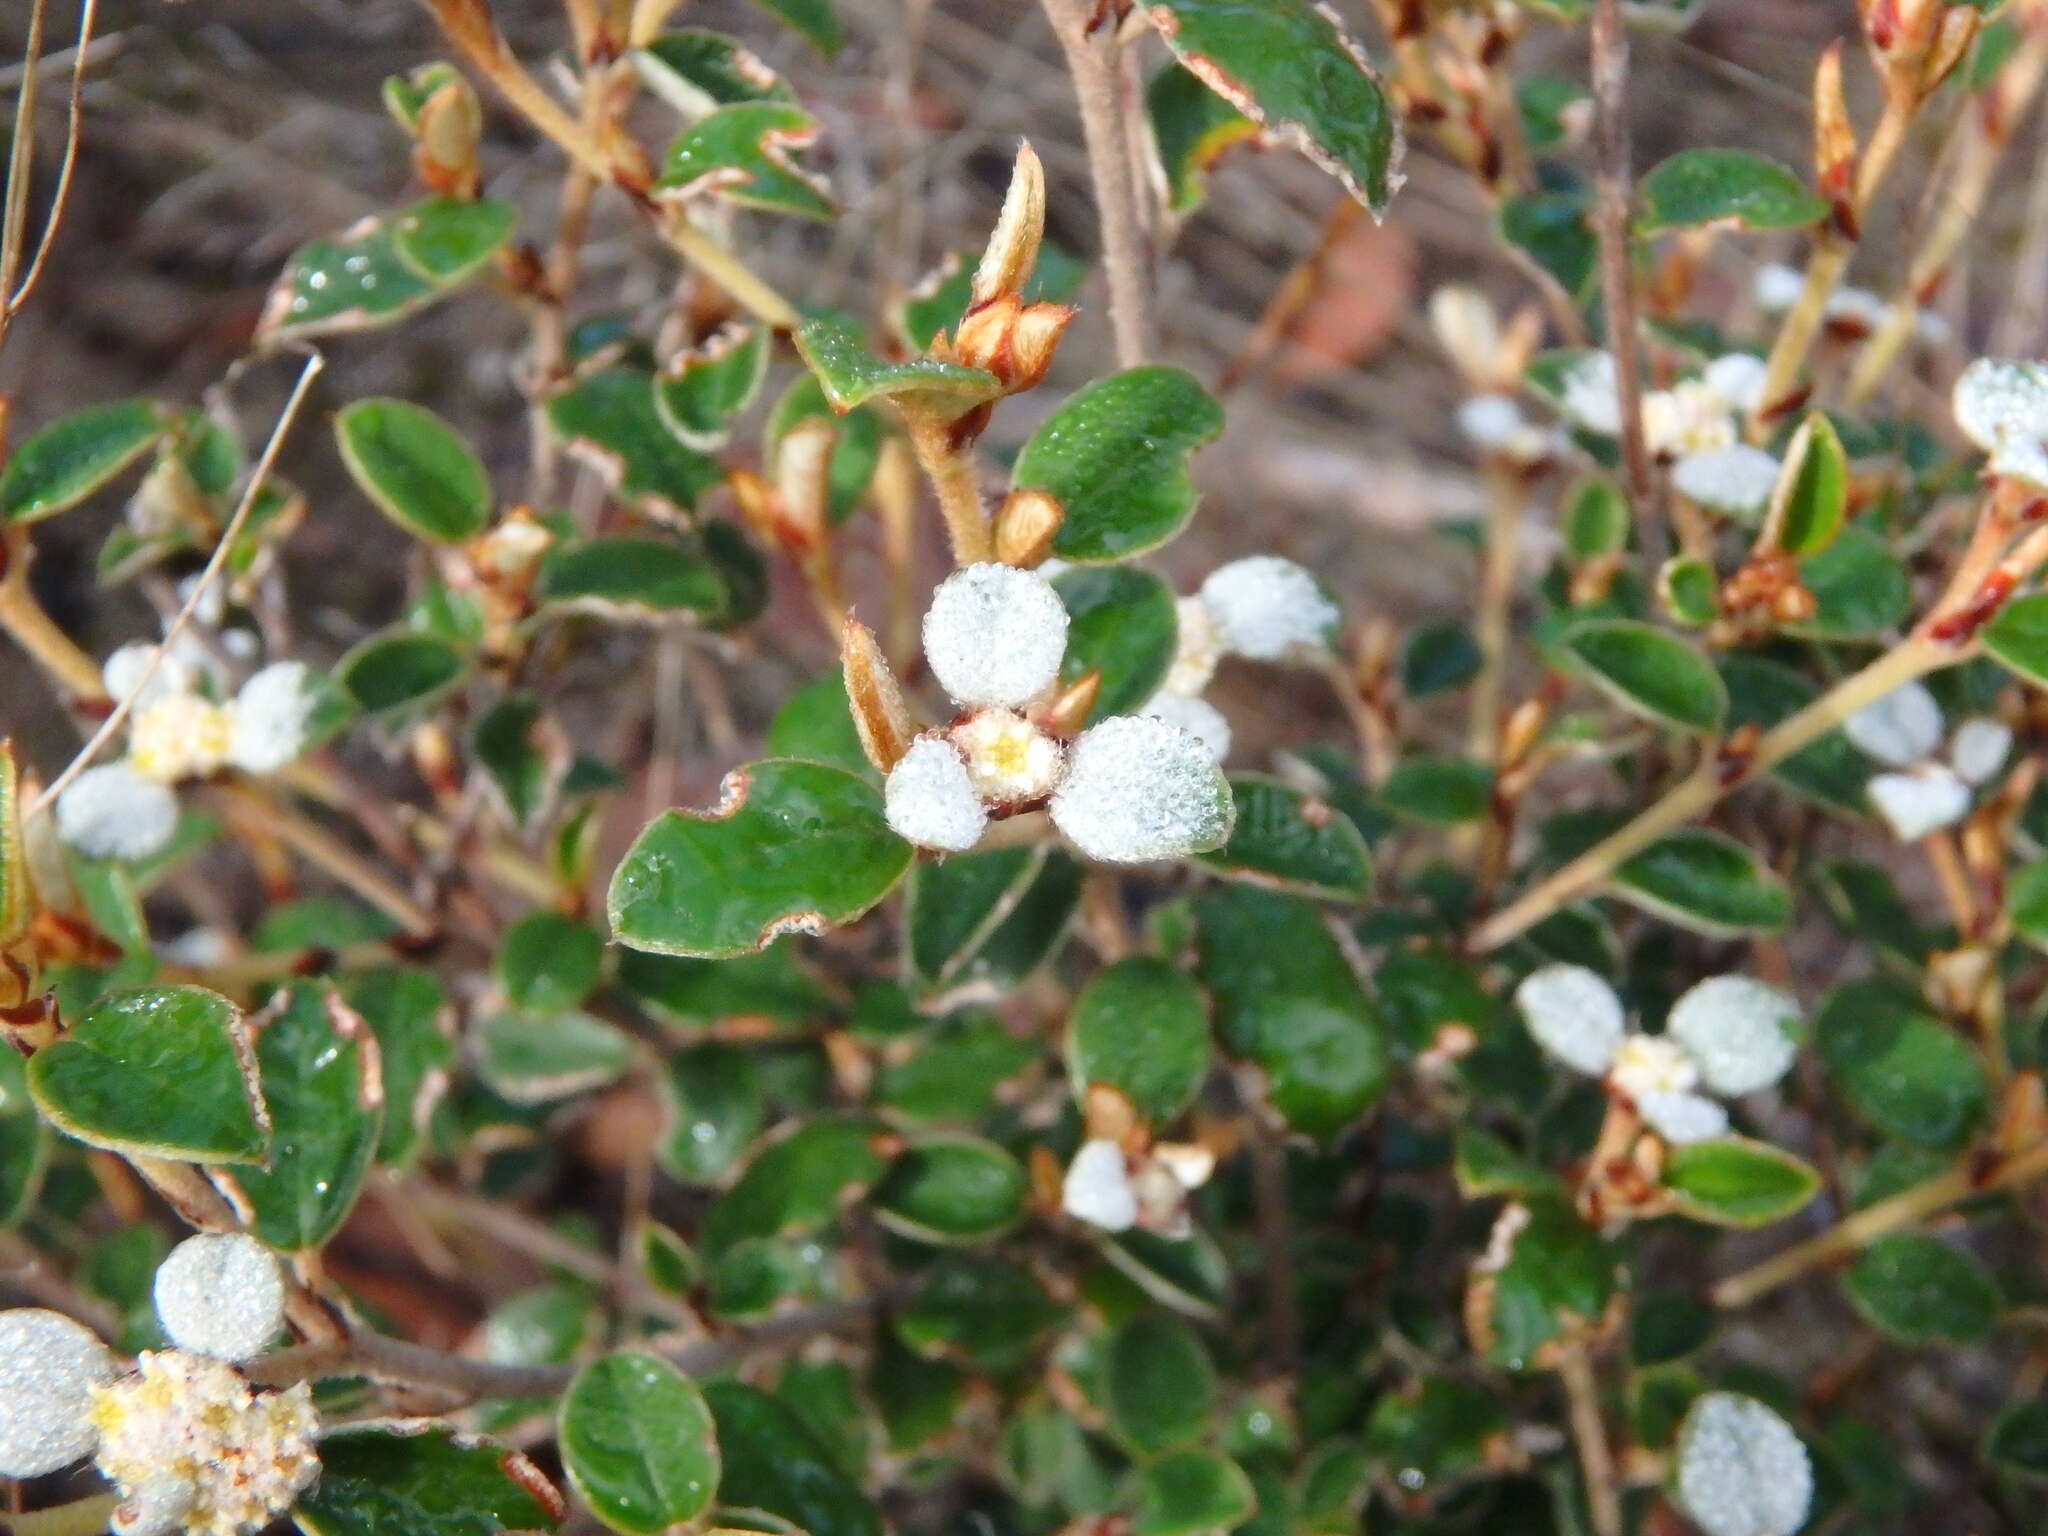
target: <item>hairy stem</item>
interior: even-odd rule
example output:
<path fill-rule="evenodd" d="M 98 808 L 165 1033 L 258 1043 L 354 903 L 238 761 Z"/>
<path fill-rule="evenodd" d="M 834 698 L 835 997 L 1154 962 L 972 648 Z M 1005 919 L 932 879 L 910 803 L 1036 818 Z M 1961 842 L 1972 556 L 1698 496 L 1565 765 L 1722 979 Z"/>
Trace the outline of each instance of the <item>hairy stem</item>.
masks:
<path fill-rule="evenodd" d="M 1597 1536 L 1621 1536 L 1623 1529 L 1616 1469 L 1600 1406 L 1597 1380 L 1584 1344 L 1575 1340 L 1561 1349 L 1556 1369 L 1566 1393 L 1570 1422 L 1593 1526 Z"/>
<path fill-rule="evenodd" d="M 99 665 L 53 622 L 29 589 L 27 578 L 32 552 L 27 528 L 7 529 L 0 553 L 0 624 L 31 660 L 76 703 L 101 704 L 107 699 Z"/>
<path fill-rule="evenodd" d="M 972 447 L 955 441 L 949 423 L 933 413 L 913 406 L 903 412 L 914 452 L 936 492 L 956 563 L 963 566 L 993 558 L 993 534 L 984 502 Z"/>
<path fill-rule="evenodd" d="M 1504 668 L 1510 645 L 1510 621 L 1519 553 L 1523 496 L 1519 478 L 1509 464 L 1489 463 L 1486 475 L 1488 506 L 1475 623 L 1475 638 L 1480 654 L 1480 668 L 1472 689 L 1469 733 L 1472 756 L 1485 763 L 1493 759 L 1497 743 Z"/>

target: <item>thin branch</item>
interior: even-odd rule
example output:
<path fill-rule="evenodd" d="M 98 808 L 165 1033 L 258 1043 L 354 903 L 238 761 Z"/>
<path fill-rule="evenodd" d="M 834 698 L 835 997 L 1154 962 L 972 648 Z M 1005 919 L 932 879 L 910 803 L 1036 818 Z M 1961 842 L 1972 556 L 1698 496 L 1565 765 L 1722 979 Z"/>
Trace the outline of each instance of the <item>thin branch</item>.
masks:
<path fill-rule="evenodd" d="M 12 293 L 21 264 L 34 150 L 34 118 L 47 0 L 33 0 L 24 51 L 21 82 L 16 109 L 4 200 L 0 200 L 0 294 Z"/>
<path fill-rule="evenodd" d="M 4 343 L 5 329 L 27 301 L 38 282 L 62 221 L 73 179 L 82 129 L 82 95 L 86 69 L 91 59 L 91 46 L 97 0 L 83 0 L 70 86 L 65 147 L 51 205 L 35 254 L 17 288 L 6 298 L 5 313 L 0 315 L 0 343 Z"/>
<path fill-rule="evenodd" d="M 1557 1371 L 1566 1392 L 1570 1420 L 1593 1526 L 1598 1536 L 1621 1536 L 1623 1527 L 1616 1469 L 1600 1406 L 1597 1381 L 1583 1343 L 1575 1341 L 1561 1348 Z"/>

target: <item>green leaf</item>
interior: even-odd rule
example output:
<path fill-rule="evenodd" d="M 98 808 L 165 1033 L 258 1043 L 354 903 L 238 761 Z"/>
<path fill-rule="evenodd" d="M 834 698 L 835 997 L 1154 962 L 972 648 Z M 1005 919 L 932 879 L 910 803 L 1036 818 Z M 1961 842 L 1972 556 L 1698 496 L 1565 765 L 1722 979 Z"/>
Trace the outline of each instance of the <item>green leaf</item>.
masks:
<path fill-rule="evenodd" d="M 698 550 L 673 538 L 651 534 L 606 536 L 575 540 L 553 546 L 542 559 L 534 596 L 544 604 L 600 614 L 609 618 L 659 621 L 683 614 L 711 622 L 724 614 L 730 595 L 718 567 Z"/>
<path fill-rule="evenodd" d="M 399 1427 L 343 1424 L 330 1429 L 320 1438 L 320 1478 L 301 1496 L 291 1515 L 306 1536 L 496 1536 L 512 1532 L 554 1531 L 566 1511 L 560 1494 L 522 1453 L 458 1434 L 443 1425 L 420 1422 Z"/>
<path fill-rule="evenodd" d="M 953 250 L 891 309 L 890 324 L 909 351 L 923 353 L 941 333 L 951 333 L 972 303 L 972 280 L 982 252 L 976 250 Z M 1020 296 L 1027 304 L 1042 301 L 1063 304 L 1074 297 L 1090 273 L 1088 266 L 1050 241 L 1042 242 L 1034 270 L 1025 281 Z"/>
<path fill-rule="evenodd" d="M 842 44 L 841 28 L 831 0 L 751 0 L 755 6 L 780 20 L 807 40 L 820 54 L 829 59 L 836 55 Z M 809 1536 L 821 1536 L 813 1531 Z"/>
<path fill-rule="evenodd" d="M 1149 572 L 1118 566 L 1070 569 L 1057 575 L 1052 583 L 1067 610 L 1070 624 L 1060 679 L 1068 685 L 1092 670 L 1100 674 L 1100 690 L 1085 724 L 1116 715 L 1137 713 L 1158 691 L 1173 660 L 1178 641 L 1175 595 L 1163 580 Z"/>
<path fill-rule="evenodd" d="M 1698 148 L 1682 151 L 1661 162 L 1643 177 L 1640 188 L 1642 211 L 1637 224 L 1645 232 L 1696 226 L 1727 219 L 1751 230 L 1799 228 L 1825 217 L 1828 203 L 1785 166 L 1753 152 L 1727 148 Z"/>
<path fill-rule="evenodd" d="M 1671 1146 L 1664 1171 L 1664 1186 L 1673 1196 L 1679 1213 L 1710 1224 L 1735 1227 L 1756 1227 L 1776 1222 L 1802 1209 L 1820 1189 L 1820 1176 L 1810 1165 L 1790 1153 L 1769 1144 L 1736 1136 Z"/>
<path fill-rule="evenodd" d="M 1507 1417 L 1497 1393 L 1479 1385 L 1444 1376 L 1428 1377 L 1415 1392 L 1388 1392 L 1375 1404 L 1364 1434 L 1364 1457 L 1410 1482 L 1418 1477 L 1439 1490 L 1451 1480 L 1484 1470 L 1489 1460 L 1488 1442 L 1508 1429 Z"/>
<path fill-rule="evenodd" d="M 1714 1310 L 1698 1298 L 1683 1292 L 1649 1292 L 1633 1299 L 1630 1318 L 1629 1353 L 1632 1364 L 1639 1368 L 1673 1363 L 1693 1355 L 1712 1339 L 1718 1319 Z"/>
<path fill-rule="evenodd" d="M 1473 680 L 1481 670 L 1481 656 L 1469 628 L 1462 620 L 1446 619 L 1419 625 L 1404 639 L 1400 661 L 1401 689 L 1407 697 L 1417 700 L 1457 690 Z"/>
<path fill-rule="evenodd" d="M 1079 899 L 1079 868 L 1072 860 L 1050 848 L 1017 848 L 957 855 L 943 861 L 920 863 L 911 874 L 905 911 L 910 978 L 933 990 L 976 979 L 1014 982 L 1043 961 L 1064 930 Z"/>
<path fill-rule="evenodd" d="M 531 825 L 557 790 L 566 762 L 558 760 L 566 755 L 564 740 L 548 725 L 545 705 L 538 694 L 522 691 L 504 694 L 478 717 L 470 738 L 474 757 L 500 796 L 514 823 L 522 829 Z"/>
<path fill-rule="evenodd" d="M 1911 597 L 1909 575 L 1884 539 L 1857 524 L 1843 527 L 1826 548 L 1797 562 L 1801 582 L 1816 600 L 1816 613 L 1803 623 L 1782 626 L 1787 633 L 1830 639 L 1846 639 L 1881 635 L 1893 629 L 1907 613 Z"/>
<path fill-rule="evenodd" d="M 656 405 L 654 376 L 636 369 L 616 367 L 590 373 L 549 398 L 546 407 L 547 420 L 572 454 L 594 468 L 619 497 L 677 521 L 687 519 L 699 497 L 724 478 L 717 463 L 685 444 L 667 425 Z"/>
<path fill-rule="evenodd" d="M 807 319 L 794 331 L 793 340 L 834 408 L 842 413 L 875 398 L 891 398 L 953 418 L 997 397 L 1003 388 L 993 374 L 963 365 L 920 359 L 892 364 L 874 355 L 865 344 L 857 327 L 843 316 L 829 315 Z"/>
<path fill-rule="evenodd" d="M 1529 1222 L 1515 1235 L 1507 1262 L 1494 1277 L 1491 1318 L 1494 1335 L 1488 1355 L 1495 1363 L 1527 1370 L 1540 1346 L 1560 1336 L 1568 1326 L 1599 1320 L 1613 1291 L 1616 1252 L 1561 1199 L 1538 1199 L 1528 1202 Z"/>
<path fill-rule="evenodd" d="M 1718 726 L 1727 708 L 1727 694 L 1711 663 L 1687 641 L 1649 624 L 1632 619 L 1584 620 L 1567 630 L 1559 643 L 1583 674 L 1623 707 L 1659 723 L 1698 732 L 1711 732 Z"/>
<path fill-rule="evenodd" d="M 752 403 L 764 381 L 770 357 L 770 333 L 765 327 L 736 321 L 712 335 L 707 341 L 677 357 L 653 382 L 656 411 L 670 431 L 689 448 L 708 453 L 727 443 L 733 420 Z"/>
<path fill-rule="evenodd" d="M 1787 885 L 1743 844 L 1723 834 L 1705 829 L 1689 829 L 1669 834 L 1618 865 L 1613 877 L 1614 895 L 1679 926 L 1714 938 L 1781 930 L 1790 924 L 1793 903 Z"/>
<path fill-rule="evenodd" d="M 738 1045 L 712 1040 L 680 1050 L 669 1059 L 661 1084 L 665 1126 L 653 1149 L 657 1162 L 673 1177 L 685 1183 L 706 1183 L 718 1178 L 740 1157 L 763 1126 L 766 1110 L 764 1086 L 752 1055 Z"/>
<path fill-rule="evenodd" d="M 648 89 L 692 119 L 719 107 L 754 100 L 794 101 L 794 94 L 786 81 L 759 58 L 730 37 L 704 28 L 683 28 L 661 35 L 629 56 L 634 69 Z"/>
<path fill-rule="evenodd" d="M 993 1112 L 1004 1084 L 1041 1059 L 1034 1044 L 1011 1033 L 995 1015 L 967 1011 L 919 1033 L 906 1059 L 886 1060 L 876 1080 L 875 1101 L 903 1120 L 917 1123 L 973 1124 Z"/>
<path fill-rule="evenodd" d="M 1397 762 L 1378 794 L 1385 808 L 1403 819 L 1431 826 L 1454 826 L 1483 819 L 1490 810 L 1494 775 L 1486 765 L 1469 759 L 1416 755 Z"/>
<path fill-rule="evenodd" d="M 472 202 L 432 197 L 415 204 L 395 221 L 366 219 L 337 239 L 313 240 L 295 252 L 266 301 L 258 336 L 276 341 L 366 330 L 393 323 L 442 297 L 480 270 L 509 239 L 517 214 L 510 203 L 489 199 Z"/>
<path fill-rule="evenodd" d="M 620 1350 L 588 1364 L 575 1377 L 561 1402 L 558 1433 L 564 1468 L 575 1491 L 608 1528 L 632 1536 L 659 1536 L 671 1526 L 693 1521 L 708 1508 L 719 1482 L 720 1453 L 711 1411 L 693 1382 L 666 1359 L 638 1350 Z"/>
<path fill-rule="evenodd" d="M 456 647 L 440 638 L 418 631 L 393 629 L 364 640 L 342 658 L 335 668 L 335 679 L 366 715 L 381 715 L 425 706 L 457 685 L 467 670 L 467 661 Z"/>
<path fill-rule="evenodd" d="M 1317 898 L 1341 901 L 1361 901 L 1370 893 L 1371 861 L 1369 850 L 1355 823 L 1325 803 L 1270 776 L 1241 774 L 1229 776 L 1236 817 L 1226 846 L 1197 858 L 1232 879 Z"/>
<path fill-rule="evenodd" d="M 1859 1115 L 1888 1135 L 1918 1146 L 1945 1149 L 1961 1147 L 1987 1114 L 1990 1097 L 1982 1069 L 1969 1045 L 1933 1016 L 1914 993 L 1883 979 L 1867 978 L 1837 987 L 1824 1001 L 1815 1025 L 1816 1046 L 1829 1077 Z"/>
<path fill-rule="evenodd" d="M 741 1239 L 791 1236 L 814 1230 L 837 1218 L 840 1210 L 867 1189 L 885 1171 L 885 1158 L 874 1148 L 875 1125 L 865 1119 L 828 1117 L 806 1121 L 760 1148 L 732 1188 L 713 1207 L 702 1228 L 701 1245 L 714 1256 Z"/>
<path fill-rule="evenodd" d="M 1049 1299 L 1028 1267 L 1006 1258 L 959 1254 L 949 1255 L 927 1270 L 920 1291 L 896 1318 L 897 1331 L 905 1344 L 925 1357 L 954 1358 L 986 1371 L 1010 1371 L 1032 1358 L 1043 1334 L 1064 1318 L 1064 1311 Z"/>
<path fill-rule="evenodd" d="M 657 198 L 692 199 L 708 194 L 740 206 L 821 219 L 830 219 L 838 210 L 823 180 L 797 166 L 791 154 L 814 143 L 820 130 L 814 117 L 789 102 L 761 100 L 719 107 L 694 122 L 670 145 L 654 189 Z"/>
<path fill-rule="evenodd" d="M 662 953 L 711 957 L 737 955 L 761 948 L 785 931 L 843 925 L 867 911 L 893 888 L 912 862 L 912 848 L 886 827 L 878 788 L 849 773 L 820 764 L 771 759 L 729 775 L 723 804 L 710 813 L 670 811 L 648 825 L 623 859 L 610 883 L 609 910 L 613 933 L 621 943 Z"/>
<path fill-rule="evenodd" d="M 1180 63 L 1277 139 L 1299 149 L 1376 213 L 1382 211 L 1400 182 L 1401 137 L 1395 112 L 1359 46 L 1339 28 L 1330 11 L 1304 0 L 1263 0 L 1251 6 L 1240 0 L 1155 0 L 1151 11 L 1161 36 Z"/>
<path fill-rule="evenodd" d="M 1730 700 L 1726 726 L 1731 731 L 1750 723 L 1767 730 L 1813 702 L 1819 690 L 1798 672 L 1780 662 L 1752 653 L 1735 652 L 1723 656 L 1719 670 Z M 1838 730 L 1828 733 L 1775 766 L 1773 776 L 1797 792 L 1834 809 L 1859 816 L 1866 813 L 1865 785 L 1878 768 Z"/>
<path fill-rule="evenodd" d="M 1508 198 L 1501 202 L 1495 219 L 1502 241 L 1526 254 L 1539 268 L 1554 278 L 1567 294 L 1577 297 L 1586 292 L 1597 263 L 1597 238 L 1589 220 L 1587 198 L 1580 192 L 1547 192 Z"/>
<path fill-rule="evenodd" d="M 1186 1321 L 1145 1312 L 1125 1323 L 1110 1339 L 1101 1367 L 1106 1411 L 1110 1426 L 1120 1439 L 1140 1455 L 1151 1455 L 1188 1445 L 1203 1434 L 1215 1405 L 1217 1386 L 1215 1371 L 1206 1348 Z"/>
<path fill-rule="evenodd" d="M 138 398 L 100 404 L 58 419 L 24 438 L 7 455 L 4 471 L 0 471 L 0 522 L 27 523 L 51 516 L 81 502 L 119 474 L 164 437 L 171 420 L 154 402 Z"/>
<path fill-rule="evenodd" d="M 2037 1397 L 2012 1407 L 2001 1414 L 1990 1432 L 1986 1445 L 1986 1455 L 2002 1469 L 2035 1479 L 2048 1478 L 2048 1397 Z"/>
<path fill-rule="evenodd" d="M 386 516 L 416 538 L 449 545 L 480 534 L 489 520 L 493 499 L 492 488 L 481 463 L 459 434 L 431 410 L 396 398 L 372 398 L 354 402 L 336 414 L 334 430 L 343 461 L 360 489 Z"/>
<path fill-rule="evenodd" d="M 1453 1165 L 1459 1191 L 1467 1200 L 1496 1196 L 1523 1196 L 1556 1192 L 1558 1181 L 1556 1176 L 1483 1127 L 1461 1125 L 1455 1135 Z"/>
<path fill-rule="evenodd" d="M 807 1536 L 883 1536 L 883 1525 L 872 1503 L 841 1472 L 829 1454 L 787 1405 L 759 1389 L 731 1381 L 707 1383 L 703 1394 L 714 1416 L 723 1469 L 719 1493 L 725 1507 L 762 1511 L 781 1517 Z"/>
<path fill-rule="evenodd" d="M 1799 558 L 1819 553 L 1836 537 L 1846 517 L 1849 465 L 1840 437 L 1826 415 L 1817 411 L 1809 415 L 1786 450 L 1786 460 L 1766 523 L 1775 533 L 1774 547 Z"/>
<path fill-rule="evenodd" d="M 356 973 L 342 982 L 342 1000 L 367 1021 L 377 1041 L 382 1083 L 383 1112 L 377 1161 L 403 1165 L 421 1146 L 428 1118 L 440 1097 L 453 1056 L 452 1019 L 441 985 L 431 972 L 416 967 L 387 966 Z"/>
<path fill-rule="evenodd" d="M 1596 475 L 1581 479 L 1566 497 L 1562 531 L 1567 552 L 1575 564 L 1626 550 L 1633 522 L 1626 499 L 1611 481 Z"/>
<path fill-rule="evenodd" d="M 1029 1191 L 1025 1169 L 1009 1152 L 992 1142 L 972 1136 L 935 1136 L 913 1143 L 897 1156 L 870 1197 L 876 1218 L 893 1232 L 922 1242 L 943 1244 L 987 1242 L 1012 1227 L 1022 1217 Z"/>
<path fill-rule="evenodd" d="M 1230 146 L 1259 136 L 1259 126 L 1188 70 L 1169 63 L 1154 74 L 1146 90 L 1145 105 L 1152 130 L 1153 142 L 1167 181 L 1170 207 L 1177 213 L 1188 214 L 1199 208 L 1206 198 L 1206 175 Z"/>
<path fill-rule="evenodd" d="M 781 1024 L 799 1025 L 827 1011 L 830 998 L 797 962 L 791 946 L 779 946 L 762 952 L 719 961 L 698 960 L 627 950 L 617 956 L 617 980 L 653 1017 L 689 1029 L 742 1015 L 756 1015 Z"/>
<path fill-rule="evenodd" d="M 2021 678 L 2038 686 L 2048 687 L 2048 592 L 2025 595 L 2008 602 L 1984 628 L 1981 638 L 1985 650 Z"/>
<path fill-rule="evenodd" d="M 1892 1233 L 1870 1244 L 1842 1278 L 1846 1294 L 1859 1313 L 1891 1337 L 1910 1343 L 1972 1343 L 1984 1337 L 1994 1325 L 2003 1304 L 1996 1282 L 1980 1259 L 1937 1238 L 1919 1233 Z"/>
<path fill-rule="evenodd" d="M 603 940 L 594 929 L 562 914 L 543 910 L 527 914 L 504 931 L 494 963 L 495 977 L 512 1007 L 538 1011 L 573 1008 L 582 1002 L 598 982 L 603 956 Z"/>
<path fill-rule="evenodd" d="M 845 689 L 843 670 L 836 668 L 796 689 L 785 700 L 770 723 L 763 748 L 772 755 L 825 763 L 867 779 L 876 776 L 866 757 L 853 722 Z"/>
<path fill-rule="evenodd" d="M 1165 1123 L 1191 1103 L 1210 1067 L 1210 1044 L 1206 1002 L 1199 988 L 1179 967 L 1160 959 L 1135 955 L 1098 970 L 1074 1001 L 1067 1041 L 1068 1071 L 1077 1097 L 1094 1084 L 1108 1084 L 1130 1099 L 1139 1114 L 1155 1122 Z"/>
<path fill-rule="evenodd" d="M 37 1112 L 27 1081 L 26 1064 L 19 1054 L 11 1050 L 0 1054 L 0 1227 L 12 1227 L 28 1213 L 40 1191 L 53 1139 Z"/>
<path fill-rule="evenodd" d="M 1013 485 L 1050 491 L 1065 512 L 1053 545 L 1055 555 L 1070 562 L 1099 563 L 1127 559 L 1157 547 L 1178 533 L 1193 511 L 1198 496 L 1185 468 L 1189 454 L 1221 433 L 1223 410 L 1189 372 L 1176 368 L 1147 365 L 1108 375 L 1074 393 L 1038 427 L 1019 453 L 1013 469 Z"/>
<path fill-rule="evenodd" d="M 517 1105 L 542 1104 L 593 1090 L 618 1080 L 632 1060 L 632 1042 L 618 1028 L 580 1011 L 542 1014 L 503 1011 L 484 1015 L 475 1028 L 478 1076 L 495 1092 Z"/>
<path fill-rule="evenodd" d="M 428 198 L 401 213 L 393 227 L 394 246 L 399 262 L 440 291 L 476 274 L 510 237 L 516 214 L 511 204 L 489 199 Z"/>
<path fill-rule="evenodd" d="M 226 998 L 196 986 L 170 986 L 115 993 L 99 1000 L 58 1040 L 34 1053 L 28 1064 L 28 1087 L 42 1113 L 56 1128 L 87 1144 L 118 1152 L 203 1163 L 258 1162 L 269 1151 L 271 1127 L 259 1092 L 256 1053 L 240 1013 Z"/>
<path fill-rule="evenodd" d="M 1668 559 L 1658 572 L 1657 595 L 1663 610 L 1672 621 L 1689 628 L 1702 628 L 1719 616 L 1718 580 L 1714 565 L 1704 558 L 1681 555 Z"/>
<path fill-rule="evenodd" d="M 1170 1238 L 1136 1228 L 1101 1239 L 1101 1251 L 1111 1264 L 1157 1302 L 1187 1316 L 1207 1319 L 1221 1315 L 1229 1299 L 1230 1274 L 1228 1265 L 1215 1241 L 1197 1229 L 1185 1238 Z"/>
<path fill-rule="evenodd" d="M 232 1176 L 252 1213 L 249 1228 L 269 1246 L 287 1253 L 317 1249 L 346 1221 L 378 1150 L 383 1112 L 381 1067 L 376 1039 L 367 1022 L 345 1006 L 329 985 L 300 980 L 252 1022 L 261 1091 L 272 1125 L 271 1153 L 264 1166 L 236 1170 Z"/>
<path fill-rule="evenodd" d="M 1129 1526 L 1133 1536 L 1194 1536 L 1197 1532 L 1234 1530 L 1251 1517 L 1259 1504 L 1249 1477 L 1235 1461 L 1207 1451 L 1187 1450 L 1165 1456 L 1143 1468 L 1138 1485 L 1138 1509 Z"/>

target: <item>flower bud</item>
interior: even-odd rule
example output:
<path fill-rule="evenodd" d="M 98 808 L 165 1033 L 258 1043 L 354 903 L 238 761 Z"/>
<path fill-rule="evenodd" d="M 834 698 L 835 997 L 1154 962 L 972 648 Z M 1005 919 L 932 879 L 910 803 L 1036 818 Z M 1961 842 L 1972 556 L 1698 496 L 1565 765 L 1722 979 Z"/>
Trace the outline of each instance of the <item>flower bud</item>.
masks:
<path fill-rule="evenodd" d="M 430 191 L 465 200 L 475 198 L 479 184 L 477 149 L 482 129 L 482 113 L 476 94 L 467 81 L 458 75 L 433 91 L 421 105 L 413 126 L 416 137 L 414 156 L 415 172 Z"/>
<path fill-rule="evenodd" d="M 1046 194 L 1042 163 L 1027 141 L 1020 143 L 1003 206 L 971 285 L 971 308 L 979 308 L 1004 295 L 1020 295 L 1034 268 L 1043 233 Z"/>
<path fill-rule="evenodd" d="M 845 688 L 851 713 L 865 754 L 877 770 L 886 774 L 903 758 L 915 733 L 915 725 L 899 685 L 871 630 L 849 615 L 842 629 L 841 652 Z"/>
<path fill-rule="evenodd" d="M 1844 95 L 1841 44 L 1838 39 L 1824 50 L 1816 70 L 1813 89 L 1815 174 L 1819 192 L 1829 201 L 1837 227 L 1852 240 L 1858 233 L 1854 199 L 1857 146 Z"/>
<path fill-rule="evenodd" d="M 1011 491 L 994 515 L 995 558 L 1003 564 L 1029 569 L 1038 567 L 1050 554 L 1053 541 L 1064 518 L 1064 508 L 1055 496 L 1042 488 L 1024 487 Z"/>

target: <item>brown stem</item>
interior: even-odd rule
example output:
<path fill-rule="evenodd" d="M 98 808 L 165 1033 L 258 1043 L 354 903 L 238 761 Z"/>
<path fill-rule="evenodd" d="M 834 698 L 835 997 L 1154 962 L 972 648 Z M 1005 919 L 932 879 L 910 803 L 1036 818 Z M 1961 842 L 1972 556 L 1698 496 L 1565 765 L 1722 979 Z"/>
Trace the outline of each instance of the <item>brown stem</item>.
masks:
<path fill-rule="evenodd" d="M 955 442 L 949 423 L 931 412 L 912 406 L 903 411 L 915 455 L 937 493 L 940 509 L 947 528 L 956 564 L 965 565 L 989 560 L 994 556 L 991 524 L 984 503 L 972 447 Z"/>
<path fill-rule="evenodd" d="M 1591 1518 L 1597 1536 L 1621 1536 L 1623 1528 L 1616 1469 L 1600 1406 L 1597 1380 L 1583 1342 L 1573 1341 L 1559 1350 L 1557 1372 L 1566 1392 L 1570 1423 L 1578 1455 Z"/>
<path fill-rule="evenodd" d="M 6 530 L 4 544 L 0 544 L 0 627 L 10 635 L 36 665 L 76 703 L 91 705 L 107 702 L 100 666 L 52 621 L 31 592 L 27 578 L 32 555 L 28 529 L 17 527 Z"/>

